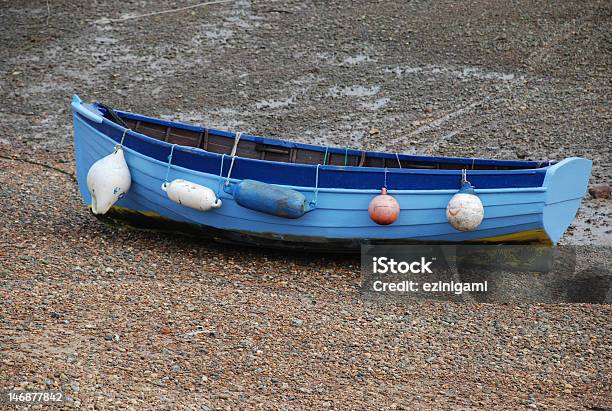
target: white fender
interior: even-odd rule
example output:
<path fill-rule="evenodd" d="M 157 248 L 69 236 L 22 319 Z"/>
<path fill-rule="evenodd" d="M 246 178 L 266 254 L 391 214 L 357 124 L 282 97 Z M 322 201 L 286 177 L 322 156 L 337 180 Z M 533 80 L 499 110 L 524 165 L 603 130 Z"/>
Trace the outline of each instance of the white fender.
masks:
<path fill-rule="evenodd" d="M 460 231 L 470 231 L 475 229 L 482 223 L 484 216 L 484 207 L 479 197 L 474 192 L 473 188 L 467 183 L 461 190 L 452 197 L 447 206 L 446 214 L 448 222 L 456 229 Z"/>
<path fill-rule="evenodd" d="M 95 162 L 88 171 L 87 178 L 87 186 L 92 198 L 92 212 L 95 214 L 104 214 L 121 198 L 127 193 L 131 185 L 131 175 L 124 157 L 123 149 L 119 146 L 114 152 Z"/>
<path fill-rule="evenodd" d="M 211 209 L 221 207 L 222 203 L 221 199 L 217 199 L 215 193 L 210 189 L 204 186 L 182 179 L 176 179 L 169 183 L 163 183 L 161 187 L 163 191 L 165 191 L 169 199 L 176 203 L 201 211 L 207 211 Z"/>

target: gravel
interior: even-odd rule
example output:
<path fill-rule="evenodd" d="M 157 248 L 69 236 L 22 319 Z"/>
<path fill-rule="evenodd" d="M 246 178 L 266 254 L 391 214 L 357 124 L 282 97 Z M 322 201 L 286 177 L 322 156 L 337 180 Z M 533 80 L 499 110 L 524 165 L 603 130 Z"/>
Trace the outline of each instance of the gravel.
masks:
<path fill-rule="evenodd" d="M 109 225 L 93 218 L 83 206 L 71 178 L 52 169 L 0 158 L 0 198 L 2 266 L 7 274 L 0 277 L 0 372 L 3 388 L 60 389 L 72 398 L 66 405 L 88 409 L 165 408 L 187 409 L 264 408 L 412 409 L 417 408 L 517 408 L 533 406 L 550 408 L 611 407 L 609 387 L 612 307 L 608 305 L 501 305 L 422 302 L 407 305 L 366 303 L 360 299 L 359 257 L 281 253 L 229 246 Z M 113 265 L 113 274 L 99 268 Z M 51 154 L 38 160 L 50 161 Z"/>
<path fill-rule="evenodd" d="M 59 389 L 71 398 L 67 406 L 88 409 L 352 409 L 529 408 L 540 409 L 611 408 L 611 305 L 503 305 L 420 302 L 408 305 L 361 301 L 359 257 L 297 254 L 247 249 L 107 225 L 92 217 L 83 206 L 71 173 L 74 169 L 69 103 L 70 94 L 151 115 L 309 142 L 430 154 L 549 160 L 578 155 L 594 159 L 592 186 L 610 184 L 610 3 L 605 1 L 544 3 L 474 2 L 403 2 L 241 1 L 119 23 L 103 23 L 96 20 L 172 8 L 194 2 L 90 2 L 78 6 L 62 0 L 50 2 L 48 21 L 46 2 L 7 2 L 0 13 L 0 142 L 4 157 L 19 157 L 23 161 L 0 159 L 0 388 Z M 611 244 L 611 199 L 587 197 L 564 243 L 596 245 Z"/>

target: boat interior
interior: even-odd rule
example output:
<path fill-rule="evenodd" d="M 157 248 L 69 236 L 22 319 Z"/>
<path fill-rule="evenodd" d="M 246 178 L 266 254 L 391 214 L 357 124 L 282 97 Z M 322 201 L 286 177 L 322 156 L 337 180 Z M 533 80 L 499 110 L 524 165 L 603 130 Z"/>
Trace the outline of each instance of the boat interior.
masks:
<path fill-rule="evenodd" d="M 462 158 L 416 156 L 412 155 L 366 151 L 344 148 L 319 146 L 244 135 L 240 138 L 236 151 L 236 156 L 271 161 L 315 165 L 328 165 L 362 167 L 453 170 L 469 169 L 490 170 L 508 170 L 531 169 L 545 167 L 553 163 L 545 162 L 497 160 Z M 161 120 L 151 119 L 125 112 L 116 112 L 100 104 L 105 118 L 146 136 L 173 144 L 199 148 L 214 153 L 231 155 L 234 144 L 234 133 L 212 129 L 188 126 Z"/>

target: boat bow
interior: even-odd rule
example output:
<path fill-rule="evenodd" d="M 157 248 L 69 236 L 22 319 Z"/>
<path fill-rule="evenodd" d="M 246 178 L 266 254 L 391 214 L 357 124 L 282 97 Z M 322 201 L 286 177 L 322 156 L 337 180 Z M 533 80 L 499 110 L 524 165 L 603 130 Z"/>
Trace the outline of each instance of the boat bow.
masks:
<path fill-rule="evenodd" d="M 543 185 L 546 189 L 546 199 L 543 214 L 543 225 L 547 235 L 553 243 L 557 243 L 574 218 L 580 205 L 582 199 L 586 193 L 593 161 L 576 157 L 572 157 L 563 160 L 555 164 L 548 169 L 545 177 Z"/>

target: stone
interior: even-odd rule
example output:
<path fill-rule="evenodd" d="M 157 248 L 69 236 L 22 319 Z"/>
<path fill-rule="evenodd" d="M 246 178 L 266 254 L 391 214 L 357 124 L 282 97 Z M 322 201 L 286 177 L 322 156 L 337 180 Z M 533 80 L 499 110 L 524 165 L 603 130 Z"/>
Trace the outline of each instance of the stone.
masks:
<path fill-rule="evenodd" d="M 603 199 L 607 199 L 611 198 L 612 188 L 610 185 L 606 184 L 600 184 L 589 187 L 589 194 L 594 198 Z"/>

